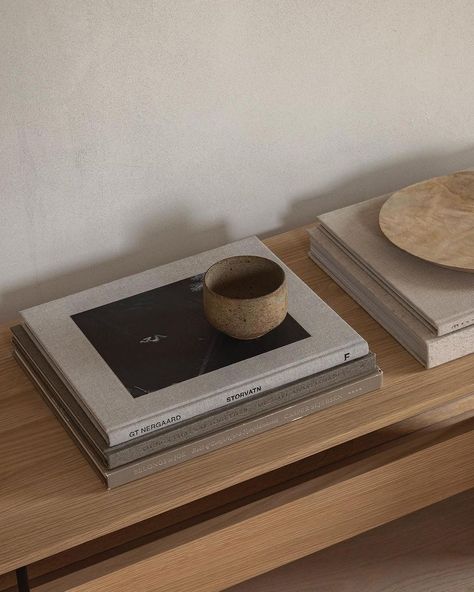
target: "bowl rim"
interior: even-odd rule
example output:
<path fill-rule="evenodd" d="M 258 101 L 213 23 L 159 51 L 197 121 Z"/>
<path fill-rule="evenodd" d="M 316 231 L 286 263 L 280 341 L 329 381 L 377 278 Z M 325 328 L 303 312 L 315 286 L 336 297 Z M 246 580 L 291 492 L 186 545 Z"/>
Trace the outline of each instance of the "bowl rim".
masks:
<path fill-rule="evenodd" d="M 237 255 L 231 256 L 218 260 L 209 267 L 205 273 L 203 279 L 203 287 L 215 297 L 228 301 L 239 302 L 255 302 L 260 300 L 267 299 L 271 296 L 274 295 L 286 285 L 286 274 L 281 265 L 272 259 L 265 257 L 251 254 L 247 255 L 243 254 L 244 255 Z M 233 259 L 242 259 L 242 258 L 263 260 L 272 264 L 281 274 L 281 280 L 276 289 L 263 295 L 247 298 L 240 298 L 225 296 L 214 290 L 208 285 L 207 280 L 209 272 L 216 266 Z"/>

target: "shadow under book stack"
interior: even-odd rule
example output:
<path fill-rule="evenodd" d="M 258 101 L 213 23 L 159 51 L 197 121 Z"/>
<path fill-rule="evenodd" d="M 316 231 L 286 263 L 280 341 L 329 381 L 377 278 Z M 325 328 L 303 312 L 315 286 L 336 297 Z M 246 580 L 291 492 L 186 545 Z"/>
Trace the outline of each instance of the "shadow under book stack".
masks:
<path fill-rule="evenodd" d="M 285 424 L 344 401 L 373 391 L 381 386 L 382 374 L 366 342 L 254 236 L 204 253 L 23 311 L 23 323 L 12 328 L 14 355 L 37 386 L 42 396 L 107 486 L 112 488 Z M 263 337 L 248 341 L 235 340 L 215 330 L 204 317 L 202 302 L 203 273 L 216 261 L 233 255 L 257 255 L 276 260 L 283 268 L 287 277 L 289 300 L 288 313 L 282 324 Z"/>
<path fill-rule="evenodd" d="M 389 196 L 382 196 L 318 216 L 318 226 L 309 230 L 310 238 L 310 257 L 418 360 L 428 368 L 434 367 L 474 352 L 474 274 L 442 267 L 414 256 L 398 248 L 383 235 L 379 225 L 379 212 Z"/>

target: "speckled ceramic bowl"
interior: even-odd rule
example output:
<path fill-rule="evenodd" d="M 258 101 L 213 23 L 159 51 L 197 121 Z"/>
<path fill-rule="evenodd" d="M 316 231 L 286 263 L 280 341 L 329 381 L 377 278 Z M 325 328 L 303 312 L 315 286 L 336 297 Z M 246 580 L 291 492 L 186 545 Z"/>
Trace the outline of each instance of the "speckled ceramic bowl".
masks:
<path fill-rule="evenodd" d="M 256 256 L 234 256 L 215 263 L 205 274 L 203 292 L 204 312 L 209 322 L 218 330 L 236 339 L 247 340 L 259 338 L 278 326 L 284 320 L 287 313 L 288 299 L 287 285 L 284 270 L 272 260 Z"/>

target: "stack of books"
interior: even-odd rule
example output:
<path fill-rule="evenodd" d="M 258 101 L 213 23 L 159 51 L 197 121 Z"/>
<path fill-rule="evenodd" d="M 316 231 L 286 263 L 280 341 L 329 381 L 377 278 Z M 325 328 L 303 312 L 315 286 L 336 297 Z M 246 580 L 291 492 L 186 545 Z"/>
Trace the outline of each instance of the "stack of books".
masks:
<path fill-rule="evenodd" d="M 232 244 L 22 311 L 23 324 L 12 328 L 14 354 L 36 384 L 46 401 L 108 487 L 112 488 L 284 424 L 381 387 L 382 374 L 365 341 L 255 237 Z M 216 331 L 205 319 L 202 301 L 203 274 L 213 263 L 229 255 L 261 255 L 278 261 L 286 273 L 289 297 L 289 312 L 281 325 L 263 337 L 249 341 L 238 341 Z"/>
<path fill-rule="evenodd" d="M 385 237 L 379 227 L 379 215 L 381 207 L 390 196 L 386 195 L 318 216 L 318 225 L 310 230 L 310 257 L 319 265 L 375 319 L 388 331 L 419 361 L 428 368 L 436 366 L 474 352 L 474 274 L 444 268 L 418 258 L 398 248 Z"/>

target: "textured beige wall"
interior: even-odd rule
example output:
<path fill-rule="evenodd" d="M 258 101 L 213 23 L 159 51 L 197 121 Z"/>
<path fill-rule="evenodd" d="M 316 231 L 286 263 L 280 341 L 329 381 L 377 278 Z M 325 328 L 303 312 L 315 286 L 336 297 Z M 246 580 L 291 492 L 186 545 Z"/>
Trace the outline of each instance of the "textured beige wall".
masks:
<path fill-rule="evenodd" d="M 311 220 L 317 213 L 380 193 L 431 175 L 474 164 L 474 3 L 470 0 L 185 0 L 0 0 L 0 197 L 1 201 L 0 316 L 8 320 L 18 309 L 252 233 L 265 233 Z"/>

